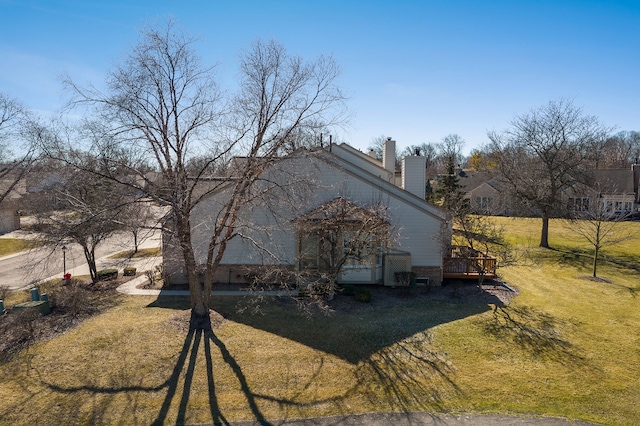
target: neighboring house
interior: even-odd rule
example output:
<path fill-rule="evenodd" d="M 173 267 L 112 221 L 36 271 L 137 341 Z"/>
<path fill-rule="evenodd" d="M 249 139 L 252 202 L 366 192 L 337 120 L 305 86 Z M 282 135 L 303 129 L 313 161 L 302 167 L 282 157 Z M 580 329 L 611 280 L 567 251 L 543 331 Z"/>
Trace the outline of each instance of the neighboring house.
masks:
<path fill-rule="evenodd" d="M 428 278 L 431 285 L 440 285 L 443 275 L 443 258 L 451 242 L 451 224 L 446 212 L 424 201 L 425 182 L 424 157 L 406 157 L 403 163 L 404 187 L 394 185 L 395 156 L 386 156 L 393 161 L 379 161 L 345 144 L 340 144 L 312 152 L 303 149 L 269 164 L 262 177 L 262 181 L 288 190 L 267 200 L 262 199 L 242 212 L 236 229 L 239 235 L 228 244 L 216 277 L 216 282 L 246 282 L 253 270 L 271 266 L 312 274 L 318 270 L 323 247 L 316 244 L 308 232 L 301 232 L 309 221 L 316 220 L 321 212 L 331 211 L 341 204 L 364 209 L 375 204 L 385 206 L 385 220 L 396 236 L 393 246 L 378 246 L 374 235 L 365 257 L 346 264 L 338 278 L 340 283 L 397 285 L 398 272 L 413 272 L 417 277 Z M 211 225 L 229 195 L 229 188 L 223 188 L 208 196 L 195 207 L 191 215 L 192 237 L 196 258 L 200 264 L 204 264 L 208 242 L 212 232 Z M 166 281 L 173 284 L 187 283 L 180 250 L 170 236 L 171 232 L 165 232 L 163 239 L 164 272 Z M 350 229 L 340 229 L 340 241 L 346 248 L 349 244 Z M 395 152 L 394 141 L 388 141 L 387 150 Z"/>
<path fill-rule="evenodd" d="M 0 205 L 0 235 L 4 234 L 20 229 L 20 216 L 18 211 L 19 207 L 16 199 L 5 199 Z"/>
<path fill-rule="evenodd" d="M 32 169 L 26 177 L 26 193 L 23 202 L 24 208 L 31 212 L 53 210 L 65 207 L 65 203 L 61 200 L 60 193 L 67 185 L 67 180 L 61 173 L 44 169 Z"/>
<path fill-rule="evenodd" d="M 495 172 L 487 171 L 460 171 L 458 174 L 460 185 L 463 187 L 472 209 L 476 213 L 495 215 L 506 215 L 510 213 L 510 204 L 504 184 L 497 179 Z"/>
<path fill-rule="evenodd" d="M 630 169 L 600 169 L 593 171 L 593 184 L 588 186 L 579 184 L 573 186 L 564 191 L 564 197 L 566 201 L 567 211 L 578 215 L 599 208 L 602 212 L 613 217 L 626 217 L 638 214 L 640 195 L 638 191 L 638 186 L 640 178 L 640 164 L 633 164 Z"/>
<path fill-rule="evenodd" d="M 19 212 L 22 199 L 26 192 L 26 186 L 23 179 L 16 181 L 18 178 L 15 170 L 10 170 L 6 174 L 4 170 L 0 170 L 0 173 L 3 173 L 4 178 L 0 180 L 0 194 L 5 194 L 5 192 L 10 191 L 0 203 L 0 235 L 20 229 L 20 217 Z"/>
<path fill-rule="evenodd" d="M 622 216 L 637 215 L 640 204 L 640 194 L 638 190 L 640 178 L 640 165 L 636 164 L 629 169 L 597 169 L 592 172 L 592 183 L 589 185 L 577 183 L 563 189 L 562 195 L 565 205 L 559 206 L 557 210 L 575 214 L 588 211 L 600 205 L 613 216 Z M 466 196 L 469 200 L 474 211 L 478 213 L 497 215 L 531 215 L 532 211 L 524 212 L 517 208 L 519 203 L 509 198 L 508 188 L 500 181 L 495 172 L 487 171 L 474 171 L 470 172 L 462 171 L 459 175 L 461 185 L 465 188 Z"/>

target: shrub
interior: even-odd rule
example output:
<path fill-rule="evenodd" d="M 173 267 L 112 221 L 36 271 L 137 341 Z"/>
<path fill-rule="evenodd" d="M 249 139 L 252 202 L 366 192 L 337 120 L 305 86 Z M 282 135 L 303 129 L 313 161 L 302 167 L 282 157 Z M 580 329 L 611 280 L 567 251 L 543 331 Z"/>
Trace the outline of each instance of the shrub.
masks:
<path fill-rule="evenodd" d="M 90 291 L 84 288 L 80 282 L 74 281 L 70 285 L 62 287 L 53 297 L 53 301 L 55 308 L 61 311 L 75 316 L 93 311 L 91 304 L 91 295 Z"/>
<path fill-rule="evenodd" d="M 356 288 L 352 285 L 345 285 L 342 289 L 342 293 L 347 296 L 352 296 L 356 294 Z"/>
<path fill-rule="evenodd" d="M 125 267 L 123 271 L 123 276 L 135 276 L 136 272 L 136 268 L 134 267 Z"/>
<path fill-rule="evenodd" d="M 163 269 L 161 263 L 160 265 L 156 265 L 153 269 L 149 270 L 146 270 L 144 273 L 148 280 L 149 280 L 149 284 L 147 284 L 151 287 L 155 287 L 157 283 L 159 283 L 163 278 Z"/>
<path fill-rule="evenodd" d="M 325 280 L 319 280 L 309 284 L 306 288 L 310 296 L 315 296 L 323 298 L 328 300 L 332 300 L 335 294 L 336 290 L 335 284 L 329 281 Z"/>
<path fill-rule="evenodd" d="M 97 271 L 97 278 L 99 281 L 115 279 L 118 275 L 118 270 L 114 268 L 110 268 L 108 269 L 104 269 Z"/>
<path fill-rule="evenodd" d="M 356 300 L 361 301 L 359 302 L 367 303 L 371 302 L 372 295 L 370 290 L 368 289 L 358 289 L 358 290 L 355 295 Z"/>

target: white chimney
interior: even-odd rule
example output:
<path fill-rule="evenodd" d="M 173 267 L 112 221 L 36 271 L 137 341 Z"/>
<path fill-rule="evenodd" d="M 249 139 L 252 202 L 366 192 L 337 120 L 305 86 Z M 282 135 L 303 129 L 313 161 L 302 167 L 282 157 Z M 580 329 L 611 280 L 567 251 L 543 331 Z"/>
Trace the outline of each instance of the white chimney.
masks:
<path fill-rule="evenodd" d="M 396 146 L 396 141 L 389 137 L 383 143 L 383 168 L 390 172 L 391 172 L 392 180 L 395 173 Z"/>
<path fill-rule="evenodd" d="M 417 196 L 422 199 L 425 199 L 426 177 L 426 157 L 422 156 L 404 156 L 402 159 L 402 188 L 407 191 Z"/>

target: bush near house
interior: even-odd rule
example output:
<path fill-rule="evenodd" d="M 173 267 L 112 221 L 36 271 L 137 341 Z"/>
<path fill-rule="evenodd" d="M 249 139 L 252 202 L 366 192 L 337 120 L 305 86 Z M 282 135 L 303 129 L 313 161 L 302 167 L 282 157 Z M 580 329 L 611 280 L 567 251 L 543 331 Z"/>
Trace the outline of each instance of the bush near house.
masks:
<path fill-rule="evenodd" d="M 135 276 L 136 272 L 136 268 L 134 267 L 125 267 L 123 271 L 123 276 Z"/>
<path fill-rule="evenodd" d="M 109 269 L 104 269 L 97 271 L 97 277 L 99 281 L 111 280 L 117 278 L 118 274 L 118 270 L 114 268 L 107 268 Z"/>
<path fill-rule="evenodd" d="M 352 285 L 344 285 L 342 288 L 342 294 L 346 296 L 354 296 L 356 293 L 356 288 Z"/>
<path fill-rule="evenodd" d="M 370 289 L 366 288 L 362 288 L 364 289 L 358 289 L 356 292 L 355 296 L 356 300 L 357 300 L 364 303 L 370 303 L 372 298 L 372 294 Z"/>

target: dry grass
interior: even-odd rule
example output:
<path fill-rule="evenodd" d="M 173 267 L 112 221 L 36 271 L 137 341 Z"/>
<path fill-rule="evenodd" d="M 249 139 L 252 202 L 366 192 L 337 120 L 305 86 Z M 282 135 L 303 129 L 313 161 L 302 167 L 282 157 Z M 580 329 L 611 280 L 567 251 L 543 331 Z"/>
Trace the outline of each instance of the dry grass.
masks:
<path fill-rule="evenodd" d="M 157 247 L 153 248 L 141 248 L 136 252 L 133 250 L 128 250 L 116 253 L 108 257 L 110 258 L 117 259 L 126 259 L 152 257 L 156 257 L 161 255 L 161 248 Z"/>
<path fill-rule="evenodd" d="M 0 257 L 28 250 L 42 245 L 42 243 L 37 241 L 22 239 L 4 238 L 0 238 Z"/>
<path fill-rule="evenodd" d="M 22 291 L 12 292 L 5 304 L 9 312 L 0 321 L 0 364 L 8 362 L 20 351 L 38 342 L 54 338 L 69 329 L 81 324 L 84 320 L 97 314 L 115 305 L 121 297 L 113 294 L 113 290 L 119 283 L 115 282 L 92 285 L 88 282 L 76 278 L 67 283 L 62 280 L 54 280 L 43 283 L 38 287 L 41 295 L 47 293 L 51 309 L 51 314 L 42 317 L 39 313 L 29 310 L 19 311 L 13 310 L 16 304 L 31 300 L 30 291 Z"/>
<path fill-rule="evenodd" d="M 633 259 L 635 243 L 608 253 L 609 261 L 603 263 L 602 274 L 609 282 L 585 281 L 590 262 L 572 251 L 584 249 L 552 222 L 551 242 L 558 250 L 536 249 L 539 221 L 497 219 L 505 222 L 510 238 L 522 246 L 533 240 L 520 264 L 502 269 L 503 278 L 521 293 L 506 306 L 489 296 L 467 297 L 464 292 L 452 293 L 448 286 L 440 293 L 415 295 L 374 288 L 373 303 L 364 305 L 342 295 L 335 298 L 333 315 L 306 315 L 296 310 L 293 300 L 262 300 L 260 313 L 252 314 L 251 300 L 234 298 L 216 298 L 214 309 L 226 318 L 210 333 L 188 333 L 175 325 L 184 322 L 188 299 L 129 296 L 53 339 L 40 341 L 0 367 L 0 424 L 81 424 L 222 423 L 240 420 L 258 421 L 374 411 L 462 411 L 563 416 L 607 424 L 637 424 L 640 420 L 640 326 L 639 273 L 635 266 L 615 259 Z M 640 224 L 628 224 L 634 232 L 640 231 Z"/>

